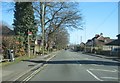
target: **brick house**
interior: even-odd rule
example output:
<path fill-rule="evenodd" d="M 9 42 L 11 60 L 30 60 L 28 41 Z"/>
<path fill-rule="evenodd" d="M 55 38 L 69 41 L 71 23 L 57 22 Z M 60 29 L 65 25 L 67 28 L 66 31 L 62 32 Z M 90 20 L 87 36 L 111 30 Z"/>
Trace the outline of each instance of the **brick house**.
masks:
<path fill-rule="evenodd" d="M 9 47 L 9 46 L 12 44 L 8 43 L 8 41 L 6 41 L 9 37 L 9 39 L 14 36 L 14 31 L 9 28 L 8 26 L 3 25 L 1 26 L 0 27 L 0 56 L 3 56 L 1 57 L 6 58 L 7 54 L 6 56 L 6 52 L 5 49 Z M 11 38 L 11 40 L 12 40 L 12 39 Z M 5 41 L 5 42 L 4 43 L 4 41 Z M 9 40 L 9 42 L 10 42 L 10 41 Z M 6 46 L 7 46 L 7 47 L 6 48 Z"/>
<path fill-rule="evenodd" d="M 93 52 L 95 50 L 110 50 L 112 48 L 108 46 L 105 46 L 105 44 L 110 42 L 114 40 L 109 38 L 111 37 L 104 37 L 102 33 L 100 35 L 98 34 L 94 35 L 96 36 L 94 37 L 93 38 L 88 40 L 86 43 L 86 50 L 89 52 Z"/>
<path fill-rule="evenodd" d="M 84 51 L 85 47 L 85 43 L 81 42 L 80 45 L 80 51 Z"/>
<path fill-rule="evenodd" d="M 118 46 L 120 46 L 120 34 L 117 35 L 118 39 Z"/>
<path fill-rule="evenodd" d="M 120 47 L 120 34 L 117 35 L 118 38 L 108 43 L 105 44 L 108 46 L 112 46 L 112 49 Z"/>

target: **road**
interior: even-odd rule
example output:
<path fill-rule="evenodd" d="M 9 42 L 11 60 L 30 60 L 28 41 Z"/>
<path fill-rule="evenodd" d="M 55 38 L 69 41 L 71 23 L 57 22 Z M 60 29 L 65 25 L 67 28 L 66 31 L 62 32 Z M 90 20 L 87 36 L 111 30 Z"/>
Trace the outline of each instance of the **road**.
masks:
<path fill-rule="evenodd" d="M 10 65 L 4 66 L 1 68 L 0 68 L 2 76 L 1 77 L 2 81 L 21 81 L 22 79 L 20 77 L 23 77 L 24 80 L 24 73 L 26 75 L 27 73 L 27 75 L 31 72 L 35 72 L 31 70 L 33 70 L 37 67 L 39 67 L 43 64 L 41 63 L 42 64 L 38 63 L 35 63 L 28 60 L 23 60 L 18 63 L 15 63 Z M 51 56 L 55 55 L 55 52 L 50 53 L 48 55 L 40 56 L 39 55 L 35 57 L 37 58 L 29 59 L 31 60 L 35 60 L 33 61 L 38 60 L 46 60 L 50 58 L 48 57 L 53 57 Z M 18 79 L 20 78 L 21 80 Z"/>
<path fill-rule="evenodd" d="M 29 81 L 118 81 L 118 72 L 119 74 L 117 63 L 118 63 L 117 61 L 113 61 L 108 59 L 105 59 L 97 57 L 84 54 L 70 51 L 71 50 L 63 50 L 59 52 L 58 52 L 55 57 L 51 59 L 52 60 L 45 62 L 47 61 L 33 61 L 36 63 L 43 63 L 45 64 L 41 71 L 31 78 Z"/>

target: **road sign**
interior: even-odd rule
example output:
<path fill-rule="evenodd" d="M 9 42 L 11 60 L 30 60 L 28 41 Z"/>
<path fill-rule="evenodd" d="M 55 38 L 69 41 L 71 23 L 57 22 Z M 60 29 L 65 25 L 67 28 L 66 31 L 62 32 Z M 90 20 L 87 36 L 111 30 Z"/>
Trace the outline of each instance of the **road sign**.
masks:
<path fill-rule="evenodd" d="M 32 35 L 32 32 L 28 32 L 28 35 Z"/>

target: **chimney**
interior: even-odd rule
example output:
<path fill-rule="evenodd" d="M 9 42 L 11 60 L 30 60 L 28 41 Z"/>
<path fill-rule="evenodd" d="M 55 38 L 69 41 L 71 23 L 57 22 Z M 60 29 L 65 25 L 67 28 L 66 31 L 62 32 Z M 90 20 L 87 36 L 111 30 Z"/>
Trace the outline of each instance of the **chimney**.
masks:
<path fill-rule="evenodd" d="M 100 36 L 103 36 L 103 33 L 100 33 Z"/>

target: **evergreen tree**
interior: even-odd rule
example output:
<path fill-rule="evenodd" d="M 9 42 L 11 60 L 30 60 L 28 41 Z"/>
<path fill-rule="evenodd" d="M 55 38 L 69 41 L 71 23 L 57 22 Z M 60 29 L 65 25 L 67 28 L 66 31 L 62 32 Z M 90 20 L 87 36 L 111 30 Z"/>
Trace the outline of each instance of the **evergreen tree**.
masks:
<path fill-rule="evenodd" d="M 14 18 L 14 24 L 13 22 L 14 27 L 14 31 L 16 35 L 22 37 L 22 41 L 24 46 L 27 48 L 27 42 L 28 32 L 32 32 L 32 36 L 31 37 L 33 38 L 30 38 L 35 40 L 37 29 L 35 26 L 36 26 L 35 23 L 34 13 L 33 9 L 32 2 L 17 2 L 15 3 Z"/>

